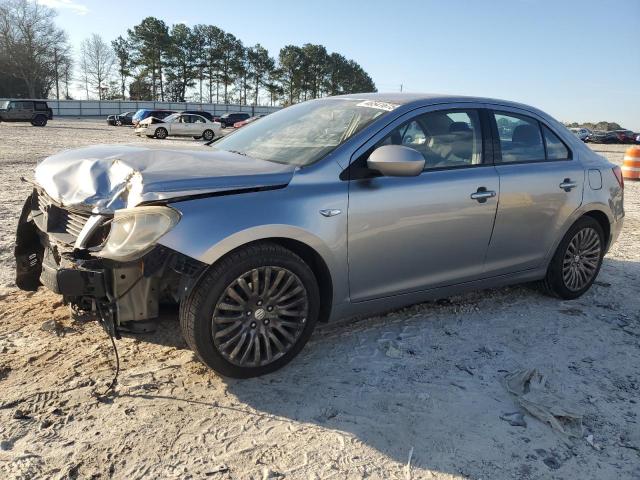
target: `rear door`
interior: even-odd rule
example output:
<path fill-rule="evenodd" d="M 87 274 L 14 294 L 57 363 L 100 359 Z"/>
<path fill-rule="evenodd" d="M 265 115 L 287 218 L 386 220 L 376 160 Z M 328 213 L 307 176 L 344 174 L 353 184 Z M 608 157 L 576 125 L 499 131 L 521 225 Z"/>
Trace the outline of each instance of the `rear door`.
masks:
<path fill-rule="evenodd" d="M 567 145 L 541 119 L 535 118 L 533 114 L 517 109 L 501 108 L 490 113 L 494 138 L 494 150 L 496 154 L 496 168 L 500 181 L 500 197 L 493 234 L 487 255 L 485 271 L 489 274 L 495 275 L 531 269 L 543 266 L 546 257 L 569 217 L 581 205 L 584 179 L 584 170 Z"/>
<path fill-rule="evenodd" d="M 487 130 L 482 128 L 481 112 L 469 106 L 458 108 L 429 107 L 407 114 L 379 133 L 363 147 L 349 169 L 348 250 L 350 293 L 352 301 L 360 301 L 469 281 L 481 277 L 498 202 L 498 176 L 484 147 Z M 376 147 L 390 144 L 404 145 L 419 151 L 425 158 L 425 170 L 417 177 L 391 177 L 377 176 L 366 168 L 366 159 Z"/>
<path fill-rule="evenodd" d="M 206 127 L 206 121 L 203 116 L 192 114 L 189 116 L 191 117 L 190 130 L 190 135 L 195 136 L 201 136 Z"/>
<path fill-rule="evenodd" d="M 191 120 L 190 115 L 186 114 L 182 114 L 177 117 L 174 121 L 169 123 L 171 132 L 171 135 L 180 136 L 190 135 L 190 128 L 193 128 L 190 124 Z"/>

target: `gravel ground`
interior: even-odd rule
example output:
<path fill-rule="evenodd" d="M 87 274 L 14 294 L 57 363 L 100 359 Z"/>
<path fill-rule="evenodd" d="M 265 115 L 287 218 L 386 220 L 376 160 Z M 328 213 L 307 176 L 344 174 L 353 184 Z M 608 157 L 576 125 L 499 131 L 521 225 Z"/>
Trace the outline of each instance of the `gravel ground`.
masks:
<path fill-rule="evenodd" d="M 640 182 L 627 182 L 625 204 L 627 212 L 624 231 L 604 261 L 602 272 L 593 288 L 579 300 L 564 302 L 544 296 L 530 286 L 503 288 L 418 305 L 380 316 L 322 326 L 294 363 L 278 372 L 258 379 L 239 381 L 220 378 L 197 362 L 181 338 L 175 310 L 164 311 L 157 333 L 125 338 L 117 343 L 123 365 L 116 394 L 99 402 L 93 394 L 105 388 L 113 373 L 113 353 L 107 337 L 96 324 L 73 323 L 58 298 L 42 289 L 35 293 L 19 292 L 13 286 L 12 244 L 17 216 L 30 187 L 18 178 L 30 175 L 37 160 L 62 149 L 98 143 L 153 142 L 135 137 L 130 129 L 109 127 L 96 121 L 53 120 L 45 129 L 0 123 L 0 286 L 0 478 L 107 478 L 320 479 L 337 478 L 534 479 L 561 478 L 623 479 L 640 478 L 640 249 Z M 572 439 L 525 413 L 519 405 L 503 384 L 505 373 L 532 367 L 548 376 L 548 389 L 563 399 L 560 406 L 581 414 L 585 434 Z M 621 164 L 624 147 L 599 145 L 596 150 Z M 173 140 L 166 143 L 184 144 L 193 140 Z"/>

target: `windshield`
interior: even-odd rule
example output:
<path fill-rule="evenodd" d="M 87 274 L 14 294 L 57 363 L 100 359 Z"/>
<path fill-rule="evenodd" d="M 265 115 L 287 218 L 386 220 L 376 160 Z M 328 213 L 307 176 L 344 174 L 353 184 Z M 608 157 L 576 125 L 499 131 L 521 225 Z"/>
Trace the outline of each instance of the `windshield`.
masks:
<path fill-rule="evenodd" d="M 397 105 L 358 99 L 330 98 L 310 101 L 292 106 L 271 114 L 257 122 L 253 122 L 230 135 L 223 138 L 213 145 L 214 149 L 234 152 L 265 160 L 299 166 L 308 165 L 324 157 L 342 143 L 378 118 L 397 107 Z"/>
<path fill-rule="evenodd" d="M 9 102 L 10 101 L 0 101 L 0 109 L 6 110 L 8 108 Z"/>
<path fill-rule="evenodd" d="M 179 118 L 181 114 L 172 114 L 162 119 L 166 122 L 171 123 L 169 122 L 174 122 Z"/>

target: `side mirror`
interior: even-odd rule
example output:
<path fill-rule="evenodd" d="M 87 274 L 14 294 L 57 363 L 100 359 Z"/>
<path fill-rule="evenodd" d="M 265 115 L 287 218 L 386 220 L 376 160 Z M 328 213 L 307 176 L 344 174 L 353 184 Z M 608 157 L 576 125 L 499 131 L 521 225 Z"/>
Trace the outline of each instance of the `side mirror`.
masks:
<path fill-rule="evenodd" d="M 409 147 L 398 145 L 386 145 L 376 149 L 368 158 L 367 164 L 370 169 L 378 171 L 385 176 L 404 177 L 413 176 L 417 176 L 423 171 L 425 163 L 424 157 L 416 150 Z"/>

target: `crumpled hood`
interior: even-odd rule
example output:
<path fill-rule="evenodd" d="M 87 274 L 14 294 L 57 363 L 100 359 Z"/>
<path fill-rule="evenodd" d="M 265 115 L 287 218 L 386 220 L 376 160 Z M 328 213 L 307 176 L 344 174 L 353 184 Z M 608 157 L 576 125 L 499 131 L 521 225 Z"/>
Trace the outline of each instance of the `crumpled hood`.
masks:
<path fill-rule="evenodd" d="M 121 145 L 98 145 L 86 148 L 65 151 L 47 158 L 36 167 L 35 180 L 54 200 L 67 207 L 88 208 L 97 213 L 111 212 L 123 208 L 130 208 L 145 202 L 168 199 L 185 196 L 243 189 L 286 185 L 291 180 L 295 167 L 261 160 L 228 152 L 211 150 L 204 146 L 202 151 L 182 148 L 171 149 Z"/>

